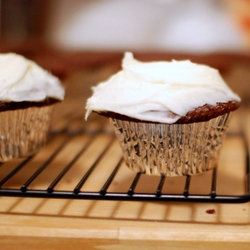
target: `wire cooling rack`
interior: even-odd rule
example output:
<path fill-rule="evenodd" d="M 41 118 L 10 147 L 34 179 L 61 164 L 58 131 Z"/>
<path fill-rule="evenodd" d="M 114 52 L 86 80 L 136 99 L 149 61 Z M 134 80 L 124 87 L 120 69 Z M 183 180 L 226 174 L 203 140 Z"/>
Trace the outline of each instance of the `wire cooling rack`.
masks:
<path fill-rule="evenodd" d="M 115 153 L 117 161 L 110 163 L 104 160 L 108 157 L 109 151 L 116 141 L 115 135 L 100 122 L 98 121 L 87 123 L 87 127 L 80 122 L 83 118 L 82 117 L 69 121 L 66 127 L 52 131 L 48 143 L 45 148 L 40 151 L 34 156 L 8 163 L 3 163 L 0 167 L 0 196 L 47 198 L 72 199 L 110 200 L 133 201 L 150 201 L 173 202 L 206 202 L 229 203 L 241 203 L 250 201 L 250 161 L 248 145 L 243 133 L 230 133 L 226 136 L 234 138 L 235 136 L 242 141 L 244 145 L 245 165 L 245 177 L 242 181 L 245 187 L 245 192 L 239 195 L 231 194 L 222 195 L 217 193 L 218 175 L 217 168 L 211 171 L 211 177 L 208 183 L 209 192 L 196 194 L 190 193 L 190 187 L 195 177 L 188 176 L 184 178 L 182 190 L 176 193 L 168 192 L 164 191 L 164 185 L 170 181 L 173 181 L 173 177 L 157 177 L 156 182 L 155 189 L 146 192 L 142 191 L 137 192 L 137 186 L 140 184 L 143 174 L 137 174 L 130 170 L 132 177 L 126 183 L 126 187 L 118 190 L 114 188 L 110 190 L 110 186 L 116 186 L 116 178 L 122 168 L 126 168 L 121 155 Z M 106 138 L 106 143 L 96 143 L 99 145 L 103 145 L 101 150 L 94 150 L 91 164 L 85 164 L 89 159 L 87 154 L 96 138 L 101 136 Z M 91 181 L 99 170 L 100 166 L 109 168 L 108 174 L 98 179 L 98 186 L 91 187 Z M 58 188 L 62 182 L 65 182 L 66 177 L 69 172 L 73 173 L 74 184 L 69 187 Z M 82 138 L 83 143 L 76 151 L 75 147 L 77 138 Z M 78 173 L 82 166 L 85 166 L 80 175 Z M 67 162 L 57 159 L 61 157 L 63 160 L 66 156 Z M 179 177 L 175 177 L 174 181 L 177 182 Z M 46 176 L 41 179 L 41 175 Z M 36 182 L 40 183 L 37 187 Z"/>

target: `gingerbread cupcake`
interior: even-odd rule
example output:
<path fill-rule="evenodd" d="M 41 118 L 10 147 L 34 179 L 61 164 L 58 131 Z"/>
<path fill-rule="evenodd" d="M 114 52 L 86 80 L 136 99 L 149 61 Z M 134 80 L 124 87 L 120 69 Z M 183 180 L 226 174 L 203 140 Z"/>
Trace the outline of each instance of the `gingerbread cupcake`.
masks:
<path fill-rule="evenodd" d="M 4 162 L 16 158 L 28 156 L 33 154 L 39 150 L 39 148 L 45 144 L 51 118 L 53 108 L 55 104 L 63 100 L 65 91 L 60 82 L 59 79 L 44 70 L 35 63 L 23 57 L 23 56 L 12 53 L 7 53 L 5 54 L 0 54 L 0 135 L 0 162 Z"/>
<path fill-rule="evenodd" d="M 132 53 L 125 53 L 122 65 L 122 70 L 106 81 L 93 88 L 93 96 L 88 99 L 86 109 L 86 119 L 92 111 L 108 117 L 115 130 L 121 144 L 125 161 L 128 167 L 135 171 L 151 175 L 184 176 L 198 174 L 216 167 L 223 140 L 228 124 L 231 113 L 240 106 L 240 98 L 226 84 L 217 70 L 204 65 L 199 65 L 188 61 L 177 61 L 141 62 L 134 59 Z"/>

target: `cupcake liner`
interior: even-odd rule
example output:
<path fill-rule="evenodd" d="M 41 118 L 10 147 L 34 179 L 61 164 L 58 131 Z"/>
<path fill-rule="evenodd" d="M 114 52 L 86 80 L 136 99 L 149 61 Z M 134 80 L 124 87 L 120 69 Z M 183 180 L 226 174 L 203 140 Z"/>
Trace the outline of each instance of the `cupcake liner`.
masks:
<path fill-rule="evenodd" d="M 193 175 L 203 173 L 216 167 L 220 151 L 230 116 L 230 112 L 223 115 L 205 122 L 181 124 L 164 124 L 126 121 L 113 118 L 109 119 L 114 128 L 121 145 L 125 162 L 129 168 L 135 171 L 151 175 L 182 176 Z"/>
<path fill-rule="evenodd" d="M 37 152 L 45 143 L 47 138 L 47 134 L 52 114 L 54 104 L 49 106 L 39 107 L 32 107 L 24 109 L 20 109 L 0 112 L 0 162 L 5 162 L 15 158 L 29 156 Z"/>

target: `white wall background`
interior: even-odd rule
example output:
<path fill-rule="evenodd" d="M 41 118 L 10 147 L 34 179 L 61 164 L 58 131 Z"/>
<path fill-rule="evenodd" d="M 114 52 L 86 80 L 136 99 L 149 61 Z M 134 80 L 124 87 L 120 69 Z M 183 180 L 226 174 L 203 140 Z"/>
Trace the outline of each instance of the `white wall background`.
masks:
<path fill-rule="evenodd" d="M 51 8 L 47 36 L 47 40 L 58 46 L 69 49 L 112 50 L 163 50 L 196 52 L 227 51 L 240 51 L 244 50 L 243 37 L 219 0 L 69 0 L 51 0 Z"/>

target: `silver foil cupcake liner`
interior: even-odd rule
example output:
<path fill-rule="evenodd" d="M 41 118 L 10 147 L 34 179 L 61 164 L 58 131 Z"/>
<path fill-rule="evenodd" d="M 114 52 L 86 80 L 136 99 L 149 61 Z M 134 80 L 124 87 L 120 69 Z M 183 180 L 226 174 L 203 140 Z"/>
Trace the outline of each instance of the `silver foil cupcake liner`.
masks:
<path fill-rule="evenodd" d="M 183 176 L 199 174 L 210 170 L 216 167 L 223 140 L 228 124 L 230 113 L 228 113 L 205 122 L 182 124 L 164 124 L 126 121 L 112 118 L 109 119 L 114 128 L 121 145 L 125 162 L 129 168 L 135 171 L 150 175 Z"/>
<path fill-rule="evenodd" d="M 53 109 L 53 105 L 48 106 L 40 107 L 34 107 L 23 109 L 13 110 L 0 112 L 0 162 L 5 162 L 15 158 L 17 158 L 29 156 L 37 152 L 46 142 L 48 132 Z"/>

